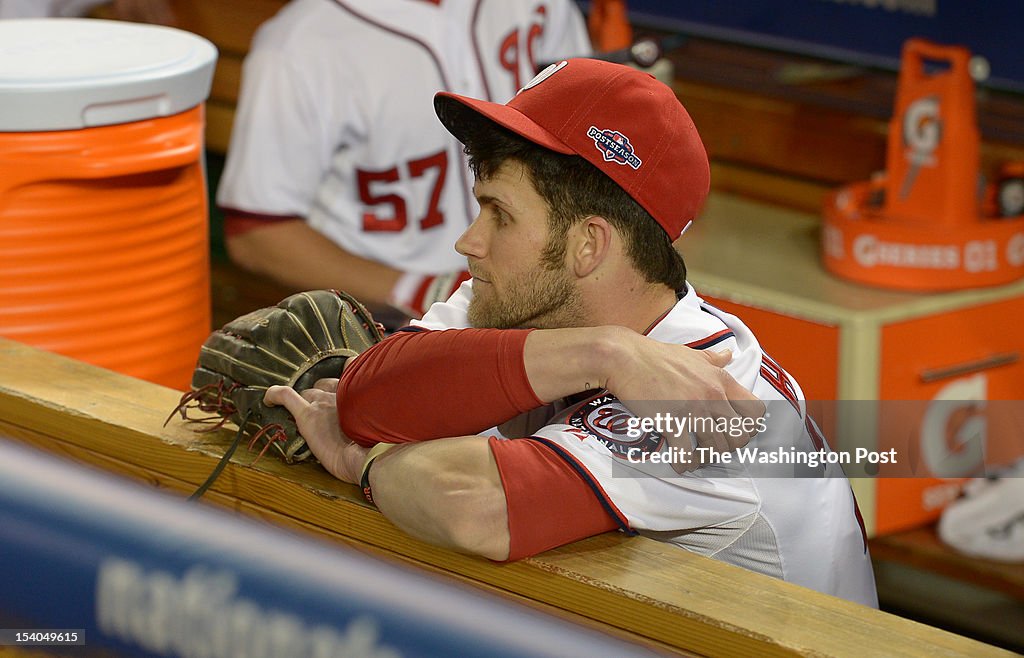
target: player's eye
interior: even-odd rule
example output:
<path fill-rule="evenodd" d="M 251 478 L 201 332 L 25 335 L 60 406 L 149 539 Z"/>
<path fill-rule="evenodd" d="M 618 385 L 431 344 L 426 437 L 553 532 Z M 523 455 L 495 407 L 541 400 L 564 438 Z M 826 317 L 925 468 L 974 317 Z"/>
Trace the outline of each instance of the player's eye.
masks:
<path fill-rule="evenodd" d="M 495 223 L 499 227 L 505 227 L 511 220 L 509 215 L 498 207 L 492 207 L 492 217 Z"/>

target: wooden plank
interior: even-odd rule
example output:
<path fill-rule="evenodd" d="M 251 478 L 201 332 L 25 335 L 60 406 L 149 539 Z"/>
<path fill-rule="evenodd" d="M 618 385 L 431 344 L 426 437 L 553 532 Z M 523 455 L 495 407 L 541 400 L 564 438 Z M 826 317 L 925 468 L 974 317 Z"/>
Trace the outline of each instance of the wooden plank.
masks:
<path fill-rule="evenodd" d="M 869 177 L 872 172 L 885 167 L 885 123 L 846 112 L 813 108 L 793 102 L 677 79 L 674 89 L 697 125 L 711 159 L 753 166 L 811 180 L 836 184 Z"/>
<path fill-rule="evenodd" d="M 180 27 L 205 37 L 214 43 L 222 53 L 244 54 L 248 51 L 252 37 L 259 25 L 271 17 L 286 4 L 288 0 L 174 0 L 173 5 Z"/>
<path fill-rule="evenodd" d="M 885 170 L 888 122 L 845 111 L 817 107 L 803 103 L 678 79 L 674 88 L 697 124 L 712 162 L 741 165 L 832 187 L 869 178 L 874 172 Z M 1003 161 L 1024 159 L 1024 145 L 987 140 L 981 144 L 981 170 L 991 175 Z"/>
<path fill-rule="evenodd" d="M 172 0 L 171 5 L 175 15 L 176 27 L 200 35 L 214 43 L 222 55 L 228 53 L 243 54 L 248 51 L 252 37 L 259 25 L 271 17 L 286 4 L 288 0 Z M 98 7 L 90 12 L 92 16 L 105 19 L 115 19 L 115 14 L 111 5 L 107 4 Z"/>
<path fill-rule="evenodd" d="M 956 552 L 941 541 L 934 526 L 929 526 L 877 537 L 871 540 L 872 559 L 894 562 L 929 571 L 979 586 L 1002 592 L 1024 602 L 1024 564 L 1005 563 L 967 556 Z"/>
<path fill-rule="evenodd" d="M 897 77 L 896 73 L 865 69 L 849 77 L 796 84 L 787 82 L 783 72 L 799 66 L 828 67 L 822 60 L 699 39 L 691 39 L 668 55 L 675 67 L 675 90 L 698 126 L 713 163 L 761 171 L 833 188 L 846 183 L 867 179 L 876 171 L 884 170 L 889 121 L 892 113 Z M 980 174 L 991 177 L 1001 163 L 1010 160 L 1024 160 L 1024 123 L 1019 120 L 1024 107 L 1019 96 L 986 89 L 976 95 L 979 132 L 982 136 Z M 739 193 L 786 204 L 790 197 L 767 194 L 760 177 L 729 180 L 724 188 L 713 178 L 715 188 Z M 797 208 L 809 209 L 801 196 Z"/>
<path fill-rule="evenodd" d="M 399 554 L 406 559 L 533 600 L 683 651 L 715 656 L 851 655 L 873 645 L 889 652 L 913 655 L 976 656 L 1011 654 L 985 644 L 743 570 L 654 541 L 611 533 L 581 541 L 520 562 L 501 564 L 432 547 L 404 535 L 361 500 L 355 487 L 334 480 L 316 464 L 289 467 L 268 458 L 253 464 L 253 455 L 242 450 L 214 485 L 213 491 L 370 546 Z M 127 462 L 159 478 L 168 476 L 190 488 L 204 480 L 231 438 L 228 431 L 198 435 L 181 422 L 162 423 L 179 398 L 178 392 L 7 340 L 0 340 L 0 418 L 8 425 L 60 439 L 95 454 Z"/>
<path fill-rule="evenodd" d="M 208 101 L 205 108 L 205 148 L 212 153 L 226 154 L 229 145 L 235 110 L 234 106 L 214 101 Z"/>
<path fill-rule="evenodd" d="M 242 73 L 242 56 L 228 53 L 222 53 L 218 58 L 209 96 L 210 100 L 234 107 L 237 103 Z"/>
<path fill-rule="evenodd" d="M 277 304 L 295 291 L 268 278 L 247 272 L 229 261 L 218 259 L 212 259 L 211 266 L 212 328 L 219 328 L 228 322 L 248 312 Z"/>
<path fill-rule="evenodd" d="M 718 160 L 713 160 L 711 164 L 712 189 L 716 192 L 742 196 L 748 199 L 769 203 L 817 215 L 821 213 L 826 195 L 832 190 L 832 186 L 817 181 L 802 179 L 771 169 Z"/>
<path fill-rule="evenodd" d="M 866 68 L 849 71 L 848 76 L 805 76 L 800 81 L 786 74 L 796 69 L 828 71 L 832 62 L 814 57 L 699 38 L 689 38 L 683 45 L 666 54 L 673 63 L 677 79 L 802 106 L 840 112 L 885 122 L 891 118 L 898 77 L 897 72 Z M 975 95 L 979 131 L 985 143 L 1000 143 L 1014 146 L 1019 154 L 1024 145 L 1024 124 L 1021 120 L 1021 95 L 980 87 Z"/>

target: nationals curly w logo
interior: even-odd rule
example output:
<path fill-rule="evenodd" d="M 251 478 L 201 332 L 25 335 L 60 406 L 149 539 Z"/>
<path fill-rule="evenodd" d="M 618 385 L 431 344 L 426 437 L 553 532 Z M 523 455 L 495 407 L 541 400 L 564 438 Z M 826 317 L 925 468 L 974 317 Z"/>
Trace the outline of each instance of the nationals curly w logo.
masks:
<path fill-rule="evenodd" d="M 635 417 L 614 395 L 604 392 L 582 403 L 573 411 L 568 419 L 567 424 L 592 436 L 604 444 L 614 456 L 626 459 L 632 450 L 638 450 L 644 453 L 657 452 L 661 448 L 663 440 L 660 434 L 653 432 L 632 431 L 630 419 Z"/>

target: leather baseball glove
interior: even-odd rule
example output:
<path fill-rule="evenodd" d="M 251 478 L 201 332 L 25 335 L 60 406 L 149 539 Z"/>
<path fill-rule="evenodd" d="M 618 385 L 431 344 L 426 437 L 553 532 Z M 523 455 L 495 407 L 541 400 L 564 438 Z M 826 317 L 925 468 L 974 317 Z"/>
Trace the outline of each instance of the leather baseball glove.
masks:
<path fill-rule="evenodd" d="M 313 455 L 297 431 L 294 419 L 283 407 L 269 407 L 263 404 L 264 393 L 270 385 L 287 385 L 300 391 L 311 387 L 318 379 L 339 377 L 346 360 L 359 354 L 383 338 L 382 329 L 360 303 L 346 293 L 332 290 L 314 290 L 291 295 L 276 305 L 254 311 L 233 320 L 211 334 L 201 348 L 189 391 L 184 394 L 168 420 L 178 412 L 184 420 L 210 424 L 206 431 L 214 430 L 231 421 L 238 429 L 235 446 L 243 434 L 248 436 L 250 450 L 260 446 L 260 456 L 272 449 L 288 464 L 309 460 Z M 189 415 L 196 410 L 206 415 Z"/>

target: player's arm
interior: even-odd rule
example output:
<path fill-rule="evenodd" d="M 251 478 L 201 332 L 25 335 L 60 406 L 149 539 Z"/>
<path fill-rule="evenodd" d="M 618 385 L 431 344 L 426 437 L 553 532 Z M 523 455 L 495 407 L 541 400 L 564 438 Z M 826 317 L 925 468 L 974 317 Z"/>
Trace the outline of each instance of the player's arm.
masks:
<path fill-rule="evenodd" d="M 373 501 L 384 515 L 406 533 L 435 545 L 503 561 L 509 557 L 510 538 L 507 505 L 498 469 L 485 436 L 464 436 L 435 441 L 397 446 L 375 460 L 368 475 Z"/>
<path fill-rule="evenodd" d="M 469 275 L 463 271 L 430 275 L 408 273 L 348 251 L 311 227 L 301 217 L 262 216 L 225 210 L 226 246 L 230 259 L 242 268 L 268 277 L 294 290 L 341 289 L 355 297 L 376 312 L 388 306 L 395 308 L 410 317 L 420 317 L 433 302 L 446 300 Z"/>
<path fill-rule="evenodd" d="M 369 475 L 375 504 L 397 526 L 409 534 L 434 544 L 495 559 L 507 559 L 509 552 L 508 515 L 498 471 L 484 437 L 467 436 L 442 440 L 396 446 L 375 459 Z M 267 403 L 284 406 L 293 416 L 301 433 L 311 450 L 328 472 L 344 482 L 359 484 L 369 449 L 351 441 L 338 427 L 334 395 L 322 381 L 316 387 L 299 393 L 289 387 L 275 386 L 269 388 L 264 398 Z"/>
<path fill-rule="evenodd" d="M 310 226 L 300 217 L 281 217 L 258 219 L 244 219 L 238 214 L 227 218 L 228 226 L 237 225 L 243 221 L 247 224 L 244 229 L 229 229 L 225 246 L 232 261 L 244 269 L 267 276 L 295 290 L 341 289 L 369 305 L 384 305 L 388 303 L 391 291 L 403 272 L 349 252 Z"/>
<path fill-rule="evenodd" d="M 385 516 L 404 531 L 437 545 L 498 560 L 517 560 L 584 538 L 626 526 L 623 518 L 612 516 L 586 480 L 567 461 L 542 444 L 529 439 L 502 440 L 468 436 L 401 446 L 391 449 L 373 463 L 368 478 L 374 501 Z"/>
<path fill-rule="evenodd" d="M 406 533 L 433 544 L 497 560 L 516 559 L 620 526 L 607 512 L 585 481 L 565 461 L 540 444 L 529 440 L 500 441 L 480 436 L 464 436 L 395 446 L 374 459 L 367 478 L 374 502 L 387 518 Z M 301 394 L 284 385 L 269 388 L 265 401 L 285 406 L 294 417 L 304 438 L 323 466 L 342 481 L 360 485 L 368 449 L 349 440 L 338 427 L 332 380 L 325 380 Z M 552 509 L 549 500 L 559 500 L 561 504 Z"/>
<path fill-rule="evenodd" d="M 339 420 L 344 431 L 355 441 L 369 446 L 379 441 L 396 443 L 468 434 L 496 425 L 523 412 L 575 393 L 592 389 L 608 389 L 625 402 L 663 400 L 684 402 L 689 412 L 728 418 L 739 415 L 758 419 L 764 410 L 759 400 L 722 369 L 730 356 L 656 342 L 620 326 L 543 330 L 507 330 L 471 329 L 398 334 L 371 348 L 348 366 L 338 387 Z M 395 391 L 430 391 L 424 398 L 407 396 L 402 405 L 394 404 Z M 728 437 L 707 437 L 716 448 L 729 449 Z"/>

